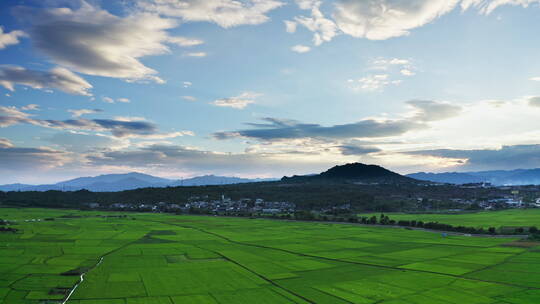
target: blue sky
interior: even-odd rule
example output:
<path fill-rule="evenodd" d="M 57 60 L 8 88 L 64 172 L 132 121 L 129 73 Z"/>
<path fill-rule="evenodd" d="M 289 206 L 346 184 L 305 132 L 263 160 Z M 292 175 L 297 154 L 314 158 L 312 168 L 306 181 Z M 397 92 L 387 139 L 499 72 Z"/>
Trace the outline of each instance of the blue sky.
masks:
<path fill-rule="evenodd" d="M 536 37 L 540 22 L 540 0 L 375 0 L 367 1 L 339 0 L 255 0 L 17 1 L 1 1 L 0 7 L 0 183 L 35 183 L 52 182 L 83 175 L 136 171 L 167 177 L 186 177 L 208 173 L 252 177 L 270 177 L 317 172 L 333 165 L 356 161 L 379 164 L 402 173 L 421 171 L 459 171 L 540 167 L 540 131 L 540 63 L 537 59 L 540 42 Z"/>

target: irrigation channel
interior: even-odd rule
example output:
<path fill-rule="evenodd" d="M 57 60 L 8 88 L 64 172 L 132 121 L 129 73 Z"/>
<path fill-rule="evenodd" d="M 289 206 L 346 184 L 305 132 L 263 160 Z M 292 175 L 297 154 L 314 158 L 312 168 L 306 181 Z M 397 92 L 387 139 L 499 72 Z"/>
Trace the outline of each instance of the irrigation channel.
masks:
<path fill-rule="evenodd" d="M 63 301 L 61 304 L 66 304 L 69 300 L 72 295 L 78 287 L 84 280 L 84 277 L 88 272 L 97 267 L 101 264 L 104 258 L 105 257 L 100 257 L 99 261 L 93 267 L 89 269 L 85 272 L 80 275 L 80 279 L 78 283 L 74 286 L 67 296 Z"/>

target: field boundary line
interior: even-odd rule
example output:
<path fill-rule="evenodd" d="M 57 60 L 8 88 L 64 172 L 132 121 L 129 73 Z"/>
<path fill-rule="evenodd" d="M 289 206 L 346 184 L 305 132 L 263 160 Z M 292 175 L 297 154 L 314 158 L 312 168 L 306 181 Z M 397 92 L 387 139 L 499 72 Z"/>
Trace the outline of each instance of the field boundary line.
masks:
<path fill-rule="evenodd" d="M 244 265 L 222 254 L 221 253 L 210 249 L 202 248 L 196 245 L 193 245 L 196 247 L 200 249 L 209 251 L 214 253 L 220 256 L 225 260 L 230 262 L 253 274 L 274 286 L 287 292 L 309 303 L 315 304 L 317 302 L 314 302 L 308 299 L 303 296 L 296 293 L 284 287 L 283 287 L 270 279 L 261 274 L 260 274 Z"/>
<path fill-rule="evenodd" d="M 210 234 L 223 239 L 229 242 L 236 244 L 255 247 L 281 251 L 301 256 L 325 260 L 337 262 L 361 265 L 365 266 L 382 268 L 387 269 L 391 269 L 397 271 L 409 271 L 423 273 L 427 273 L 441 275 L 463 279 L 492 283 L 509 286 L 519 287 L 519 288 L 540 290 L 540 287 L 531 287 L 508 283 L 499 282 L 495 281 L 478 279 L 474 278 L 465 278 L 461 276 L 445 273 L 424 270 L 412 269 L 407 269 L 389 266 L 379 265 L 350 261 L 343 260 L 312 255 L 303 253 L 296 252 L 284 249 L 255 244 L 241 242 L 232 240 L 224 236 L 218 234 L 214 232 L 207 231 L 201 228 L 190 226 L 184 226 L 179 224 L 169 223 L 168 224 L 185 228 L 189 228 L 197 230 L 204 233 Z M 154 221 L 150 222 L 158 222 L 164 224 L 167 222 Z"/>
<path fill-rule="evenodd" d="M 261 274 L 257 273 L 258 272 L 252 270 L 246 266 L 218 252 L 210 249 L 202 248 L 200 246 L 194 245 L 194 247 L 212 252 L 220 256 L 225 260 L 230 262 L 253 274 L 274 286 L 287 292 L 309 303 L 315 304 L 315 302 L 301 295 L 282 286 L 270 279 Z M 184 226 L 171 223 L 149 220 L 143 220 L 146 221 L 155 222 L 157 223 L 171 225 L 196 230 L 206 234 L 210 234 L 215 236 L 226 240 L 231 243 L 236 243 L 221 236 L 216 234 L 192 227 L 188 226 Z M 238 245 L 244 245 L 243 243 Z"/>
<path fill-rule="evenodd" d="M 76 284 L 74 287 L 72 287 L 70 292 L 64 300 L 62 300 L 61 304 L 66 304 L 69 300 L 72 295 L 84 280 L 84 276 L 99 266 L 103 261 L 105 257 L 110 255 L 128 246 L 133 244 L 141 239 L 141 238 L 134 240 L 120 246 L 119 247 L 112 250 L 99 257 L 99 259 L 97 263 L 85 272 L 81 274 L 80 279 Z"/>

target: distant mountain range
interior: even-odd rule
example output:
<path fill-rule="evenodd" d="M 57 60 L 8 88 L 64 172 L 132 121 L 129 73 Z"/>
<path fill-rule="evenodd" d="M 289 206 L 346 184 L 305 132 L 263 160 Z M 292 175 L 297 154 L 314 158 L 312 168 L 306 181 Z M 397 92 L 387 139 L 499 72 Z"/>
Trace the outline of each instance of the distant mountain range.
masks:
<path fill-rule="evenodd" d="M 92 177 L 82 177 L 53 184 L 36 185 L 20 184 L 14 184 L 0 185 L 0 191 L 46 191 L 50 190 L 69 191 L 75 191 L 84 189 L 95 192 L 112 192 L 142 188 L 153 187 L 157 188 L 183 186 L 195 186 L 214 185 L 246 183 L 268 181 L 275 179 L 249 179 L 234 177 L 208 175 L 179 180 L 167 179 L 140 173 L 133 172 L 125 174 L 109 174 Z"/>
<path fill-rule="evenodd" d="M 281 181 L 284 182 L 301 182 L 324 181 L 348 181 L 355 182 L 378 183 L 386 183 L 390 182 L 395 183 L 400 183 L 417 182 L 412 178 L 403 176 L 399 174 L 376 165 L 368 165 L 360 163 L 351 163 L 349 164 L 335 166 L 319 174 L 287 177 L 283 177 Z"/>
<path fill-rule="evenodd" d="M 489 171 L 467 172 L 456 172 L 434 173 L 419 172 L 419 173 L 408 174 L 407 176 L 415 179 L 435 182 L 457 184 L 476 183 L 487 182 L 496 185 L 523 185 L 540 184 L 540 168 L 535 169 L 498 170 Z"/>
<path fill-rule="evenodd" d="M 415 173 L 404 176 L 376 165 L 369 165 L 358 163 L 353 163 L 334 167 L 319 174 L 285 177 L 281 178 L 282 182 L 300 183 L 309 182 L 347 181 L 369 183 L 413 183 L 418 180 L 443 183 L 458 184 L 487 182 L 497 185 L 517 185 L 540 184 L 540 169 L 521 169 L 505 171 L 504 170 L 469 172 L 428 173 L 424 172 Z M 50 190 L 69 191 L 76 191 L 84 189 L 94 192 L 113 192 L 143 188 L 158 188 L 184 186 L 222 185 L 273 181 L 277 179 L 254 179 L 209 175 L 180 180 L 162 178 L 140 173 L 133 172 L 124 174 L 109 174 L 92 177 L 81 177 L 53 184 L 36 185 L 22 184 L 14 184 L 0 185 L 0 191 L 46 191 Z"/>

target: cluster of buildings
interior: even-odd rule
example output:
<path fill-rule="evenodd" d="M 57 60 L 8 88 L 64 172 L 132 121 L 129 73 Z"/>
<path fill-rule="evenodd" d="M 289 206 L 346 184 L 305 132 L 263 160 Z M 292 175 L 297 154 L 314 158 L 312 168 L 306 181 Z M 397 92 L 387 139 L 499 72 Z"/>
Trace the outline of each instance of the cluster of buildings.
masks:
<path fill-rule="evenodd" d="M 135 211 L 160 212 L 199 213 L 246 213 L 269 214 L 285 214 L 294 213 L 296 209 L 296 204 L 288 202 L 271 202 L 260 199 L 254 199 L 246 198 L 235 200 L 225 197 L 223 194 L 220 200 L 211 200 L 206 196 L 202 197 L 196 196 L 189 198 L 187 202 L 183 204 L 165 202 L 151 203 L 116 203 L 108 205 L 104 205 L 97 203 L 86 204 L 89 208 L 94 209 L 128 210 Z"/>
<path fill-rule="evenodd" d="M 522 197 L 515 195 L 510 196 L 506 196 L 498 198 L 494 198 L 483 200 L 476 200 L 456 199 L 452 199 L 452 201 L 458 203 L 466 205 L 471 205 L 476 203 L 481 208 L 487 210 L 502 208 L 540 208 L 540 198 L 538 198 L 531 202 L 531 201 L 526 202 Z"/>

